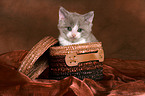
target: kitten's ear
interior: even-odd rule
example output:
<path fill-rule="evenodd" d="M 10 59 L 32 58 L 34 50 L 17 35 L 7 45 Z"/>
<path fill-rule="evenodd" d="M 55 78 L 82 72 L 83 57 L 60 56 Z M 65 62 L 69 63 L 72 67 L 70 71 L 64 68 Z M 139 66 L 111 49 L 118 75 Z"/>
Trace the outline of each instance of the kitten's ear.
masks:
<path fill-rule="evenodd" d="M 59 12 L 59 20 L 64 20 L 68 14 L 69 12 L 65 9 L 62 7 L 60 7 Z"/>
<path fill-rule="evenodd" d="M 89 13 L 84 14 L 85 20 L 91 23 L 92 23 L 94 16 L 94 11 L 90 11 Z"/>

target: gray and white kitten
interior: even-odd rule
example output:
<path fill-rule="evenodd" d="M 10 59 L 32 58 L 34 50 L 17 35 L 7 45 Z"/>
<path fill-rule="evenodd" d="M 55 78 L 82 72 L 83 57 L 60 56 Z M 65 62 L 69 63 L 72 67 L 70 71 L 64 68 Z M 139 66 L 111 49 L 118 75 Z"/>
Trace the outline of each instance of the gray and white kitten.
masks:
<path fill-rule="evenodd" d="M 93 23 L 92 25 L 92 23 L 94 15 L 94 11 L 92 11 L 88 13 L 82 15 L 75 12 L 69 12 L 65 9 L 62 7 L 60 7 L 59 12 L 59 19 L 58 28 L 60 32 L 59 38 L 58 38 L 60 45 L 64 46 L 67 45 L 78 44 L 90 42 L 98 42 L 98 41 L 92 33 L 91 34 L 92 28 Z"/>

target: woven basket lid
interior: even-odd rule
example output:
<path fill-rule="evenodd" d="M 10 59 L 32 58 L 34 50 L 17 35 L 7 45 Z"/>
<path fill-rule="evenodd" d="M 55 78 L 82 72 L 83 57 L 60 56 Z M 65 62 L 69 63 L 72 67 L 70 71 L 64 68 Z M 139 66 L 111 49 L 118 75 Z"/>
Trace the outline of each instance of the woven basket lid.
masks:
<path fill-rule="evenodd" d="M 50 47 L 58 42 L 56 39 L 50 36 L 48 36 L 46 37 L 41 40 L 35 45 L 33 47 L 28 53 L 23 60 L 20 67 L 19 66 L 19 71 L 23 73 L 29 77 L 29 78 L 34 79 L 38 77 L 48 66 L 48 59 L 46 55 L 47 54 L 46 51 Z"/>

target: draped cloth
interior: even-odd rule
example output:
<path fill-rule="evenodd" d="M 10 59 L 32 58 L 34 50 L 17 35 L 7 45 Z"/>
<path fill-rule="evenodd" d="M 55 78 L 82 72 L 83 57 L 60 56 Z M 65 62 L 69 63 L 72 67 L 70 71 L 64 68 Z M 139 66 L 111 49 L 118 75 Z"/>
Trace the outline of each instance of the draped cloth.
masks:
<path fill-rule="evenodd" d="M 144 96 L 145 92 L 145 61 L 141 60 L 123 60 L 119 59 L 105 58 L 105 60 L 103 63 L 103 76 L 104 74 L 103 80 L 97 81 L 96 81 L 86 78 L 83 80 L 81 80 L 75 77 L 71 76 L 66 78 L 62 80 L 54 80 L 42 79 L 41 76 L 34 80 L 32 80 L 28 77 L 22 73 L 18 71 L 18 69 L 21 64 L 21 62 L 28 52 L 29 51 L 23 50 L 17 50 L 19 51 L 14 51 L 6 53 L 0 55 L 0 95 L 7 96 L 108 96 L 138 96 Z M 45 73 L 43 73 L 43 78 L 45 75 Z"/>

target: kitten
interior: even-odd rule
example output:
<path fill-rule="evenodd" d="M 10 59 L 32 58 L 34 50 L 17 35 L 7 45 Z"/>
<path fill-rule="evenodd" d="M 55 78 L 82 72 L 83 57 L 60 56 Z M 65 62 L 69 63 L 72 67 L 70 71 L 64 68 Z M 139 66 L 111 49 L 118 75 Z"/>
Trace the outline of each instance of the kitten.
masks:
<path fill-rule="evenodd" d="M 59 19 L 58 28 L 60 32 L 59 38 L 58 38 L 60 45 L 64 46 L 67 45 L 78 44 L 90 42 L 98 42 L 98 41 L 95 37 L 91 32 L 92 30 L 92 25 L 93 25 L 92 23 L 94 15 L 94 12 L 92 11 L 83 15 L 79 14 L 75 12 L 69 12 L 65 9 L 62 7 L 60 7 L 59 12 Z"/>

